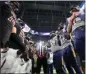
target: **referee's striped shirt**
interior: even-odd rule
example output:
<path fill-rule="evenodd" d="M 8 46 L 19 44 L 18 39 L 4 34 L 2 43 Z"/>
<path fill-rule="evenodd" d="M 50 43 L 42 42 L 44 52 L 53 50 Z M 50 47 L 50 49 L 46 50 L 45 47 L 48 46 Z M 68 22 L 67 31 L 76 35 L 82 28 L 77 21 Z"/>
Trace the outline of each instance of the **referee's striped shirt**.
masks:
<path fill-rule="evenodd" d="M 47 50 L 47 46 L 43 44 L 40 46 L 41 45 L 37 45 L 37 52 L 38 56 L 44 56 L 45 55 Z"/>

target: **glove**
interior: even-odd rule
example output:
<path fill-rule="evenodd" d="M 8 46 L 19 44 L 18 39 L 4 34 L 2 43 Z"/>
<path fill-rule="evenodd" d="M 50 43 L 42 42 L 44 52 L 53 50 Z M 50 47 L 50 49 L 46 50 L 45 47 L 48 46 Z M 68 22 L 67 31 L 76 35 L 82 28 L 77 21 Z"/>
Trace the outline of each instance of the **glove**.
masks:
<path fill-rule="evenodd" d="M 68 40 L 70 40 L 70 36 L 67 32 L 65 35 L 65 38 Z"/>
<path fill-rule="evenodd" d="M 20 55 L 21 53 L 22 52 L 18 50 L 17 53 L 17 55 Z"/>
<path fill-rule="evenodd" d="M 26 63 L 29 59 L 27 56 L 27 54 L 28 53 L 24 52 L 21 57 L 22 58 L 23 58 Z"/>

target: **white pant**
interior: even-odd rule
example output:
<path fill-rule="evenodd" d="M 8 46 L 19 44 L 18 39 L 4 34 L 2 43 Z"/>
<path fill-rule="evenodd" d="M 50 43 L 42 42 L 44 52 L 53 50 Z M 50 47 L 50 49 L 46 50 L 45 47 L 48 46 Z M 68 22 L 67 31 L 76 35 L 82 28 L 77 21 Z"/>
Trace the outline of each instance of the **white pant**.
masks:
<path fill-rule="evenodd" d="M 10 49 L 5 53 L 1 53 L 1 66 L 4 61 L 6 58 L 6 61 L 1 69 L 1 73 L 10 73 L 10 71 L 14 63 L 16 58 L 16 54 L 17 50 Z"/>
<path fill-rule="evenodd" d="M 17 57 L 16 52 L 17 54 L 17 50 L 12 49 L 8 48 L 10 49 L 5 53 L 1 53 L 1 66 L 6 58 L 6 61 L 1 69 L 1 73 L 29 73 L 30 74 L 31 69 L 32 65 L 32 62 L 30 58 L 27 62 L 22 62 L 21 58 Z"/>
<path fill-rule="evenodd" d="M 32 62 L 30 58 L 29 61 L 25 62 L 21 69 L 20 73 L 29 73 L 30 74 L 32 67 Z"/>

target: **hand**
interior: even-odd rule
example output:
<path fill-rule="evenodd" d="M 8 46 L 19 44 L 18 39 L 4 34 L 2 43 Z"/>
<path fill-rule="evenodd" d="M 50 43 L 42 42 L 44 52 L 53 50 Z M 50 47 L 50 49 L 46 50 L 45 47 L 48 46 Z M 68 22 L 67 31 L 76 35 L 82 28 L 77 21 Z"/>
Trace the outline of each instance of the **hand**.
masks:
<path fill-rule="evenodd" d="M 27 56 L 27 53 L 26 52 L 22 53 L 22 54 L 21 58 L 25 59 L 23 60 L 27 62 L 29 59 Z"/>
<path fill-rule="evenodd" d="M 75 13 L 72 14 L 72 19 L 75 19 L 76 17 Z"/>
<path fill-rule="evenodd" d="M 70 36 L 67 32 L 65 35 L 65 38 L 68 40 L 70 40 Z"/>

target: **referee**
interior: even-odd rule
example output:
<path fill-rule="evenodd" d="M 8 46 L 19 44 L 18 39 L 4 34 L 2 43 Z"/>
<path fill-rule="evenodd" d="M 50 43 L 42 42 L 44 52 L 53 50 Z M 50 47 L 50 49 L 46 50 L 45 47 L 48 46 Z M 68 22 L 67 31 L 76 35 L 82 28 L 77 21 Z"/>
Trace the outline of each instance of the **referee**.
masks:
<path fill-rule="evenodd" d="M 37 44 L 37 57 L 38 55 L 37 64 L 37 74 L 40 74 L 41 68 L 42 65 L 43 67 L 44 74 L 47 74 L 47 60 L 46 56 L 47 52 L 46 53 L 47 47 L 48 46 L 46 46 L 44 41 L 39 41 L 41 42 Z"/>

